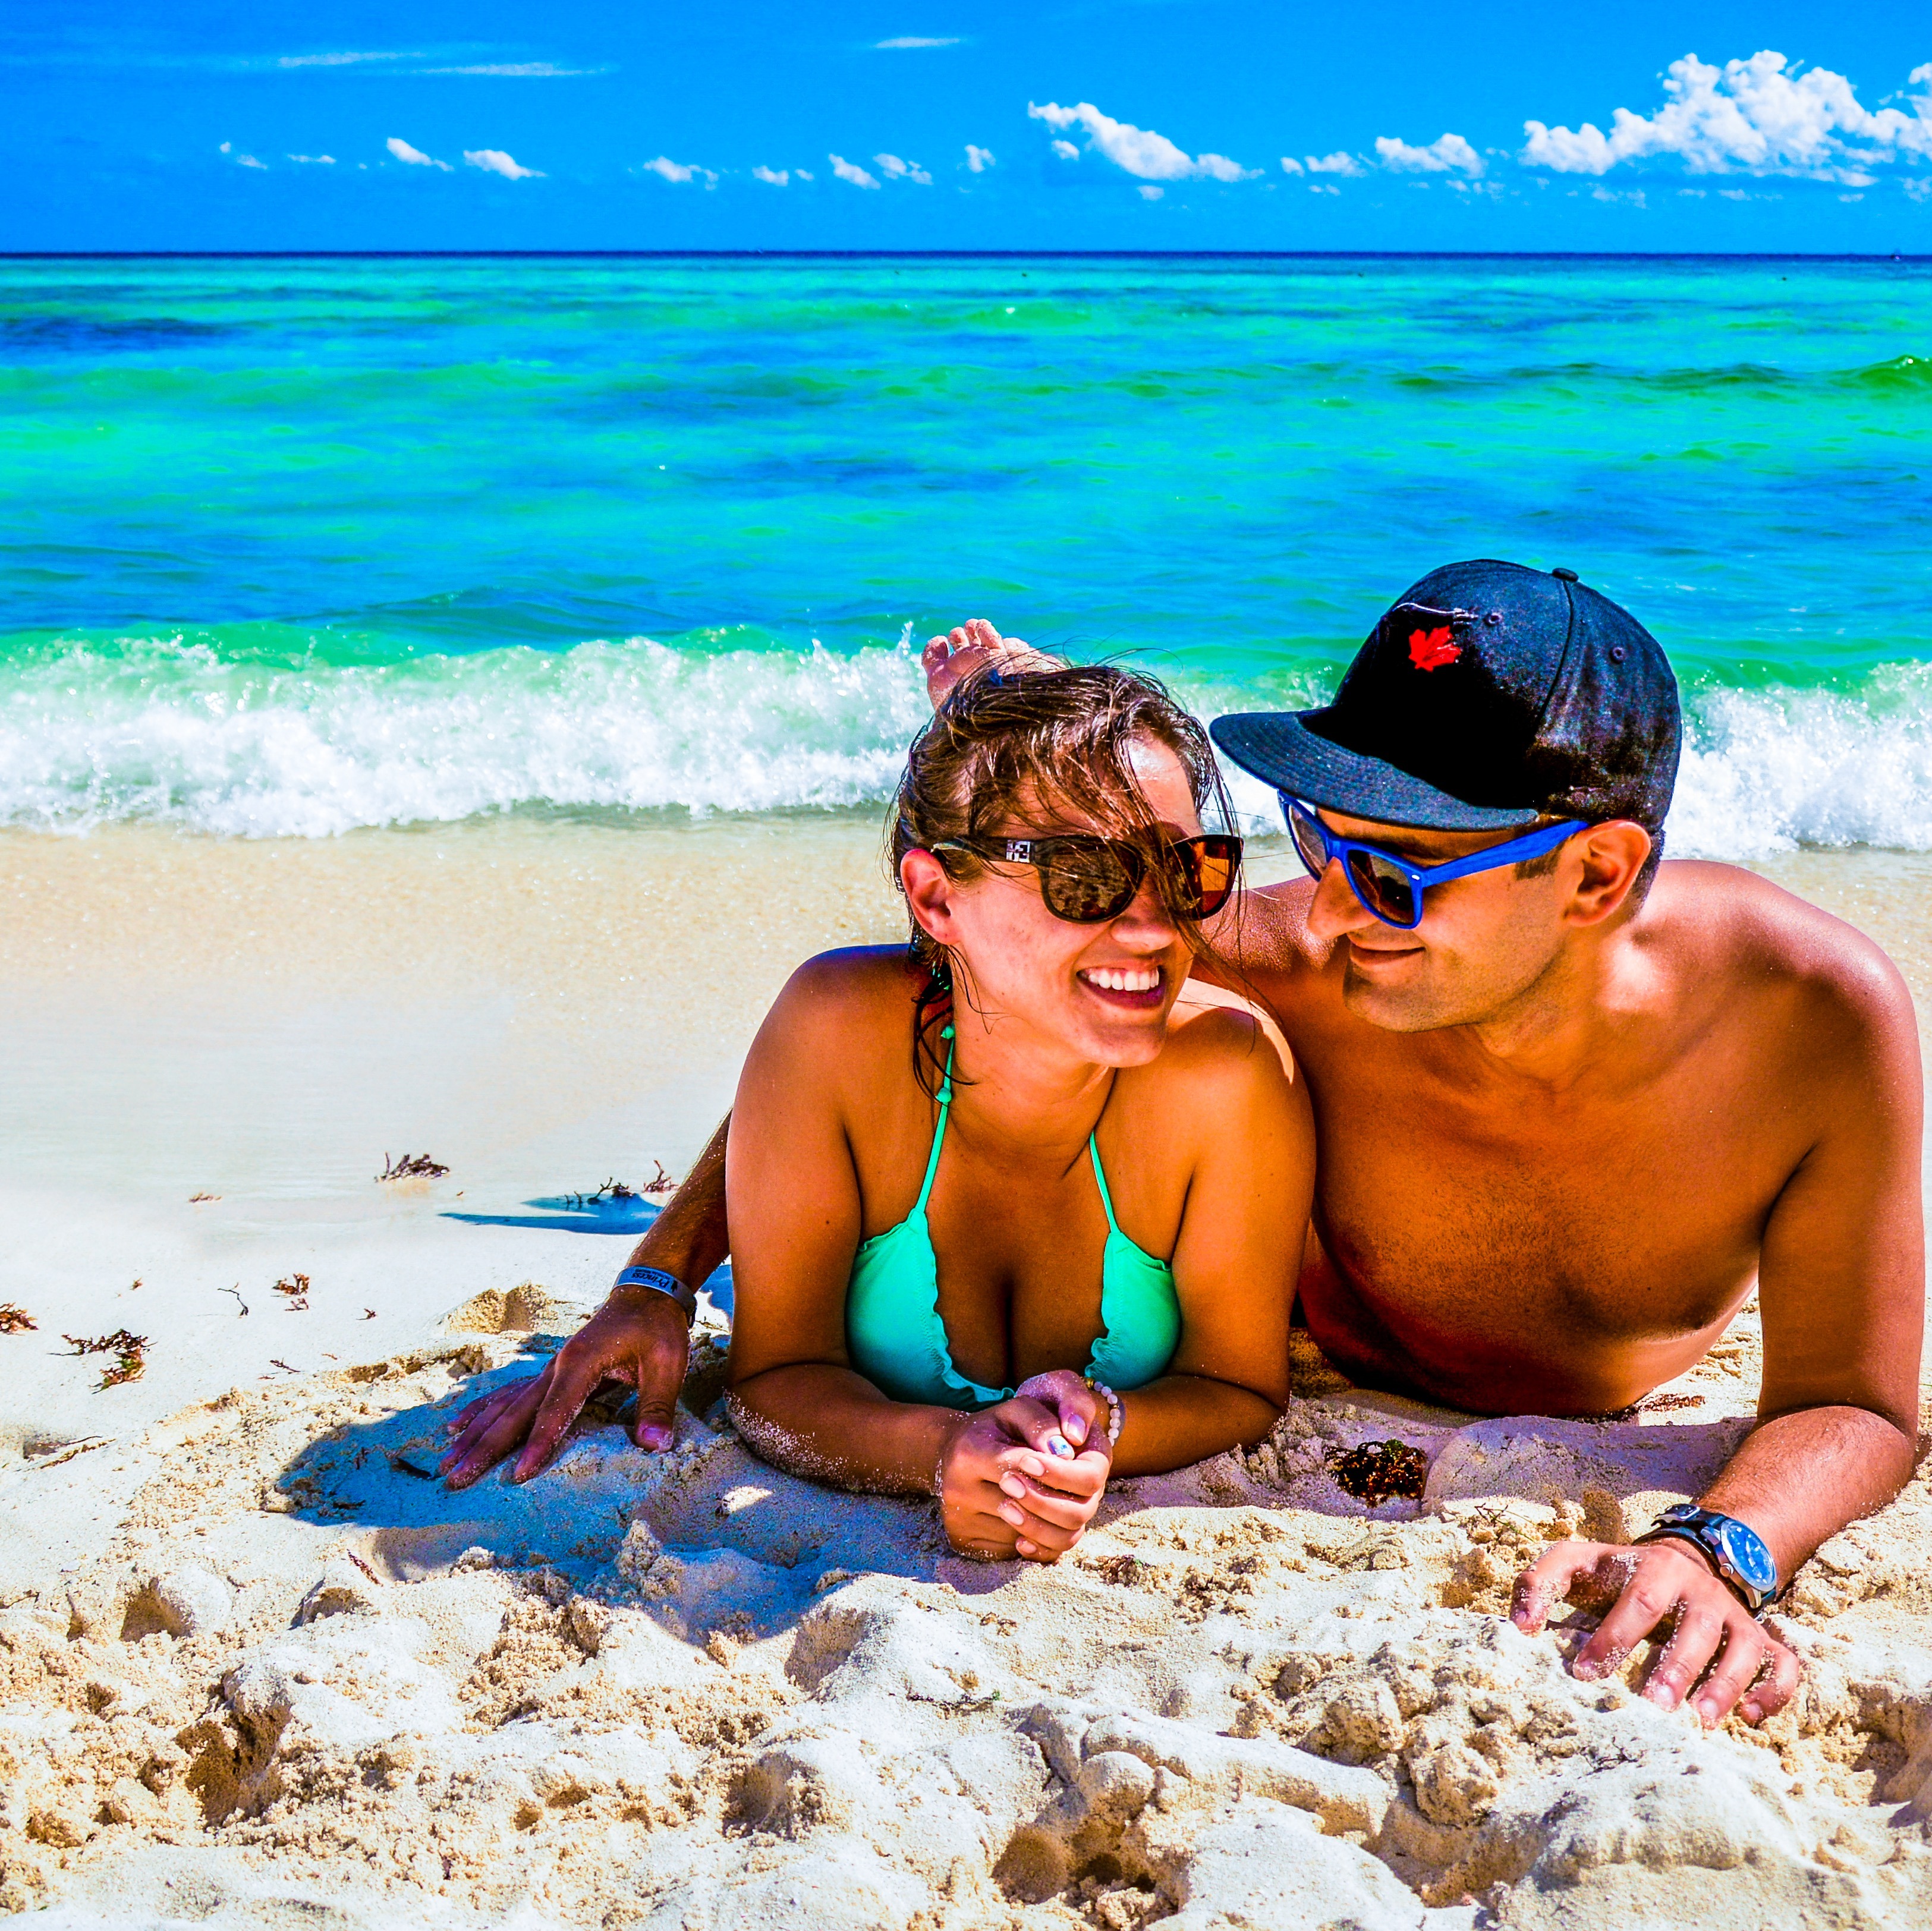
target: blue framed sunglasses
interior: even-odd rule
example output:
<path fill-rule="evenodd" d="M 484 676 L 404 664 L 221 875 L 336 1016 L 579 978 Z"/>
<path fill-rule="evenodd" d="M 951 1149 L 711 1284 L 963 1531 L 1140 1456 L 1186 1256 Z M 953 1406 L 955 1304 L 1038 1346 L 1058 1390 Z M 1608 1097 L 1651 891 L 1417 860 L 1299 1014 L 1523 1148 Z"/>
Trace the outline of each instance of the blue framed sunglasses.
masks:
<path fill-rule="evenodd" d="M 1315 807 L 1283 791 L 1278 793 L 1288 830 L 1306 868 L 1318 881 L 1330 862 L 1338 860 L 1359 902 L 1378 920 L 1400 929 L 1413 930 L 1420 923 L 1426 887 L 1540 856 L 1558 847 L 1586 825 L 1586 821 L 1566 820 L 1459 859 L 1422 868 L 1376 847 L 1336 835 L 1322 823 Z"/>

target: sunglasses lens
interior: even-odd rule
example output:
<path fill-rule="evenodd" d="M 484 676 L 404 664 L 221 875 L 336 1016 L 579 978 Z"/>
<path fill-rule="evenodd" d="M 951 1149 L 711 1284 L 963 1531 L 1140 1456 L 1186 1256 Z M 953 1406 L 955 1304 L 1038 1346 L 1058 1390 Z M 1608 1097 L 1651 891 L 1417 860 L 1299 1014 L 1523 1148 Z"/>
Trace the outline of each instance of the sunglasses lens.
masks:
<path fill-rule="evenodd" d="M 1072 922 L 1096 923 L 1115 918 L 1131 903 L 1140 880 L 1138 868 L 1131 868 L 1121 852 L 1096 839 L 1091 842 L 1058 842 L 1038 865 L 1042 892 L 1046 907 L 1055 916 Z"/>
<path fill-rule="evenodd" d="M 1318 822 L 1297 803 L 1283 796 L 1282 805 L 1288 826 L 1300 857 L 1312 877 L 1320 879 L 1328 864 L 1327 847 L 1323 830 Z"/>
<path fill-rule="evenodd" d="M 1205 919 L 1219 912 L 1231 895 L 1238 875 L 1243 841 L 1231 835 L 1208 835 L 1176 844 L 1172 849 L 1181 857 L 1186 868 L 1190 894 L 1183 908 L 1192 918 Z"/>
<path fill-rule="evenodd" d="M 1386 859 L 1375 853 L 1358 847 L 1348 853 L 1346 862 L 1351 883 L 1365 906 L 1390 922 L 1406 928 L 1418 923 L 1416 894 L 1408 879 Z"/>

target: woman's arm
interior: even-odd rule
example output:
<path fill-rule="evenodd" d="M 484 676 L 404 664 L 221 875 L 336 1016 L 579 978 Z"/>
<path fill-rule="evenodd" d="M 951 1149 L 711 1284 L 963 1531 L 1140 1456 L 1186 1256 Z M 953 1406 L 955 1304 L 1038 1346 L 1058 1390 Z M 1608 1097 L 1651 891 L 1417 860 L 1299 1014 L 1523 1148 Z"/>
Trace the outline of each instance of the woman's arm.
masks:
<path fill-rule="evenodd" d="M 1160 1064 L 1159 1115 L 1178 1145 L 1192 1149 L 1193 1163 L 1172 1264 L 1182 1317 L 1182 1335 L 1167 1374 L 1126 1396 L 1114 1466 L 1121 1474 L 1164 1471 L 1264 1437 L 1287 1404 L 1288 1316 L 1313 1189 L 1314 1141 L 1311 1108 L 1286 1050 L 1248 1014 L 1214 1009 L 1178 1027 Z"/>

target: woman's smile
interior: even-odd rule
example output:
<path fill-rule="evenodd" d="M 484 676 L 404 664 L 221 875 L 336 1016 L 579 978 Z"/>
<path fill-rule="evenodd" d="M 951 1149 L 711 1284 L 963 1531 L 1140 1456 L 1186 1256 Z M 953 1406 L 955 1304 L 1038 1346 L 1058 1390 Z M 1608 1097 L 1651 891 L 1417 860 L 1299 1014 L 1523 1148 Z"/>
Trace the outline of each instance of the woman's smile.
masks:
<path fill-rule="evenodd" d="M 1082 968 L 1076 975 L 1083 986 L 1112 1008 L 1132 1010 L 1157 1010 L 1165 1000 L 1165 971 L 1160 965 L 1152 963 Z"/>

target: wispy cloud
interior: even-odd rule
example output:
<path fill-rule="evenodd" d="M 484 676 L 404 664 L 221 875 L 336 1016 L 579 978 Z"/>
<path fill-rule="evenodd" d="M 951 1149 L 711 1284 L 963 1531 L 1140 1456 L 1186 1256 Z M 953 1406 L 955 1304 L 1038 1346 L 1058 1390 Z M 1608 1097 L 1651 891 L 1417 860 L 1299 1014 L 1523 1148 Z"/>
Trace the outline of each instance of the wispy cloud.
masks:
<path fill-rule="evenodd" d="M 1151 202 L 1160 200 L 1164 196 L 1165 189 L 1159 185 L 1142 184 L 1137 190 L 1138 195 L 1144 200 Z"/>
<path fill-rule="evenodd" d="M 284 69 L 340 67 L 422 58 L 420 54 L 403 52 L 383 51 L 342 51 L 280 56 L 275 64 Z"/>
<path fill-rule="evenodd" d="M 937 37 L 899 36 L 884 40 L 874 43 L 874 50 L 904 50 L 941 48 L 960 44 L 962 37 Z"/>
<path fill-rule="evenodd" d="M 676 184 L 688 183 L 700 176 L 710 185 L 714 185 L 718 178 L 715 172 L 698 164 L 681 164 L 662 154 L 643 164 L 645 169 L 656 174 L 668 182 Z"/>
<path fill-rule="evenodd" d="M 612 70 L 606 66 L 584 69 L 566 67 L 548 62 L 480 64 L 427 67 L 418 70 L 426 75 L 531 78 L 584 77 L 604 73 Z"/>
<path fill-rule="evenodd" d="M 1081 151 L 1076 144 L 1060 138 L 1055 138 L 1050 143 L 1051 151 L 1058 157 L 1069 161 L 1078 161 Z"/>
<path fill-rule="evenodd" d="M 773 186 L 782 187 L 788 184 L 790 172 L 788 170 L 776 170 L 760 164 L 751 170 L 753 178 Z"/>
<path fill-rule="evenodd" d="M 332 166 L 336 164 L 334 157 L 326 154 L 312 156 L 307 154 L 291 153 L 286 157 L 291 161 L 299 164 L 310 165 Z"/>
<path fill-rule="evenodd" d="M 512 155 L 504 151 L 485 149 L 474 151 L 464 151 L 463 158 L 468 165 L 513 180 L 542 178 L 542 172 L 520 165 Z"/>
<path fill-rule="evenodd" d="M 1905 157 L 1932 157 L 1932 62 L 1912 70 L 1906 84 L 1924 88 L 1900 107 L 1864 108 L 1846 76 L 1820 67 L 1799 73 L 1783 54 L 1767 49 L 1719 67 L 1688 55 L 1670 64 L 1664 79 L 1664 104 L 1648 116 L 1617 107 L 1607 134 L 1590 121 L 1574 130 L 1528 120 L 1522 162 L 1562 172 L 1600 175 L 1624 163 L 1674 157 L 1693 173 L 1747 172 L 1808 177 L 1858 187 L 1872 184 L 1871 166 Z"/>
<path fill-rule="evenodd" d="M 266 170 L 266 164 L 251 154 L 235 151 L 230 142 L 224 142 L 220 145 L 219 152 L 230 157 L 236 165 L 248 169 Z"/>
<path fill-rule="evenodd" d="M 921 185 L 932 185 L 932 175 L 915 163 L 907 161 L 889 153 L 881 153 L 872 157 L 874 163 L 890 178 L 907 180 Z"/>
<path fill-rule="evenodd" d="M 1090 147 L 1130 174 L 1152 181 L 1206 178 L 1228 182 L 1254 178 L 1260 171 L 1246 169 L 1225 156 L 1208 152 L 1191 157 L 1165 136 L 1112 118 L 1090 103 L 1082 102 L 1070 107 L 1050 102 L 1042 105 L 1028 103 L 1028 115 L 1063 130 L 1078 125 L 1086 133 Z M 1054 151 L 1069 144 L 1058 143 Z"/>
<path fill-rule="evenodd" d="M 878 181 L 862 167 L 848 162 L 836 153 L 828 155 L 835 178 L 862 189 L 878 189 L 880 185 Z"/>
<path fill-rule="evenodd" d="M 452 171 L 449 163 L 434 158 L 398 137 L 391 136 L 386 143 L 388 151 L 398 160 L 410 165 L 428 166 L 446 172 Z"/>
<path fill-rule="evenodd" d="M 1468 142 L 1460 134 L 1446 132 L 1427 146 L 1412 146 L 1394 137 L 1377 137 L 1374 147 L 1384 166 L 1393 170 L 1436 173 L 1456 171 L 1474 178 L 1484 174 L 1484 162 Z"/>
<path fill-rule="evenodd" d="M 997 164 L 995 157 L 990 150 L 968 143 L 965 145 L 965 166 L 972 172 L 980 173 L 992 168 Z"/>
<path fill-rule="evenodd" d="M 1312 173 L 1332 174 L 1347 177 L 1359 177 L 1366 172 L 1362 164 L 1354 155 L 1345 151 L 1337 151 L 1324 157 L 1308 156 L 1305 158 L 1306 169 Z"/>

